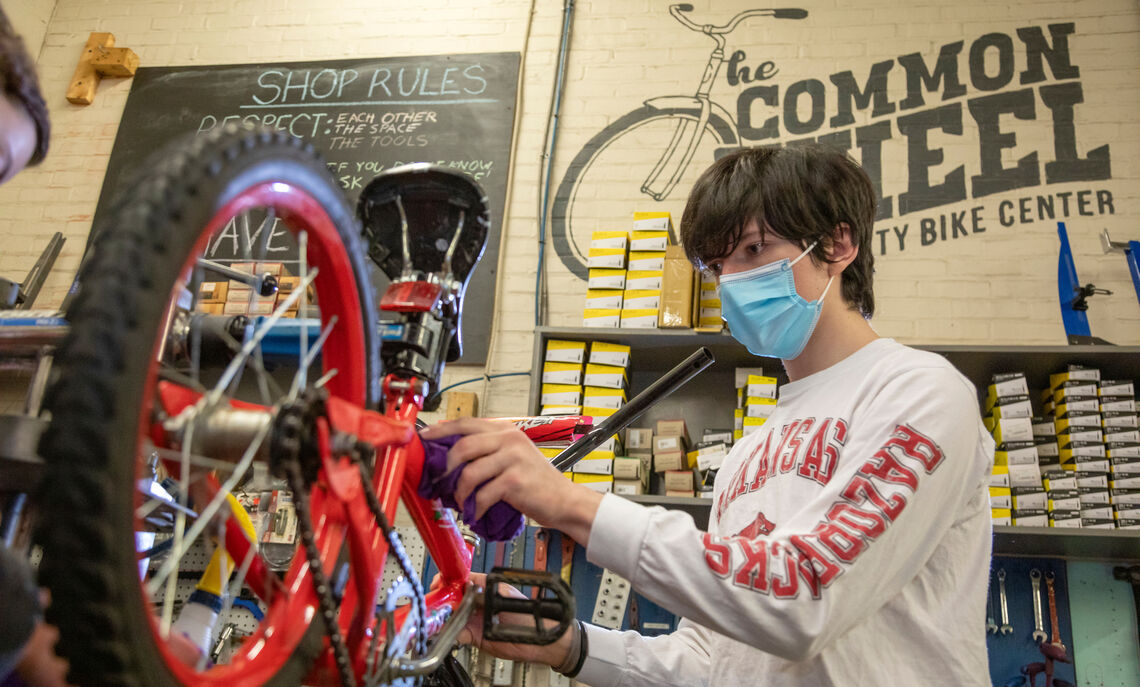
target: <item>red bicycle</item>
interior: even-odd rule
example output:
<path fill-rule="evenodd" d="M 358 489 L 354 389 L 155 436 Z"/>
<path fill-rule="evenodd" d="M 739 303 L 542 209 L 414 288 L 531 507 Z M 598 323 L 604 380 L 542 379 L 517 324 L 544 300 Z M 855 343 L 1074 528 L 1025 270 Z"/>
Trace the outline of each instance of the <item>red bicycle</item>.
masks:
<path fill-rule="evenodd" d="M 483 193 L 470 178 L 424 164 L 382 173 L 363 191 L 355 214 L 309 144 L 278 132 L 232 128 L 206 134 L 163 155 L 97 231 L 91 255 L 80 272 L 80 292 L 66 313 L 72 329 L 56 356 L 58 376 L 47 397 L 52 420 L 39 445 L 46 464 L 39 500 L 40 577 L 53 593 L 47 619 L 61 628 L 60 652 L 72 662 L 71 680 L 91 685 L 293 685 L 470 684 L 449 653 L 478 601 L 483 602 L 486 632 L 514 641 L 553 642 L 573 618 L 573 599 L 557 577 L 506 571 L 505 580 L 535 586 L 543 593 L 524 601 L 481 592 L 469 583 L 473 540 L 464 538 L 450 511 L 416 494 L 424 468 L 424 448 L 416 432 L 417 414 L 437 396 L 442 366 L 460 356 L 459 321 L 466 282 L 482 253 L 490 222 Z M 425 592 L 392 524 L 402 499 L 440 572 L 440 584 Z M 199 303 L 202 282 L 229 277 L 251 312 L 266 303 L 264 316 L 210 316 Z M 712 360 L 707 357 L 637 398 L 623 417 L 610 418 L 574 448 L 579 456 L 638 415 L 650 397 L 684 382 Z M 295 288 L 270 270 L 269 238 L 287 230 L 296 241 Z M 233 241 L 247 267 L 207 260 L 204 250 L 220 237 Z M 390 281 L 376 306 L 368 255 Z M 500 626 L 494 618 L 505 610 L 533 617 L 532 626 Z M 380 584 L 389 558 L 402 573 L 389 585 Z"/>

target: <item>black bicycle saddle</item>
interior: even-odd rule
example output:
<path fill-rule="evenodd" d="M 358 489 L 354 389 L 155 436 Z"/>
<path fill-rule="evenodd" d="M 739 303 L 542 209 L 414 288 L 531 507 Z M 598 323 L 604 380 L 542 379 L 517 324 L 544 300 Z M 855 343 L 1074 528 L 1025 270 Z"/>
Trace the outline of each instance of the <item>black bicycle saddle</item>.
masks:
<path fill-rule="evenodd" d="M 462 298 L 468 281 L 484 250 L 490 225 L 487 199 L 481 187 L 469 176 L 446 168 L 425 163 L 416 163 L 393 168 L 381 173 L 364 188 L 358 200 L 357 212 L 368 247 L 368 255 L 392 282 L 381 305 L 382 309 L 408 313 L 407 320 L 416 319 L 410 314 L 424 309 L 410 303 L 393 305 L 389 294 L 395 293 L 392 286 L 403 285 L 405 293 L 411 293 L 413 284 L 422 287 L 416 293 L 439 292 L 430 315 L 441 321 L 447 341 L 446 360 L 451 362 L 459 358 L 462 351 L 460 331 Z M 436 345 L 419 345 L 415 346 L 431 359 Z M 435 360 L 414 367 L 438 371 Z"/>

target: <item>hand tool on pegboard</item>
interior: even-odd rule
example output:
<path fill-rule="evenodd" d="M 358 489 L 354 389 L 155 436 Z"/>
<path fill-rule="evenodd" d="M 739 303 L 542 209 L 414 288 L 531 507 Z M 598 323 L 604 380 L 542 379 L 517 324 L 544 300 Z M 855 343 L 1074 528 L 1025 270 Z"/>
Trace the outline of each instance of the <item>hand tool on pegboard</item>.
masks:
<path fill-rule="evenodd" d="M 533 569 L 540 572 L 547 571 L 549 532 L 546 528 L 537 528 L 534 533 L 534 556 Z M 539 591 L 537 587 L 531 590 L 531 597 L 536 599 Z"/>
<path fill-rule="evenodd" d="M 1060 628 L 1055 589 L 1055 574 L 1049 570 L 1045 575 L 1052 631 L 1052 639 L 1048 642 L 1042 642 L 1039 648 L 1045 657 L 1044 667 L 1045 679 L 1045 687 L 1057 687 L 1056 682 L 1053 677 L 1054 667 L 1054 660 L 1066 663 L 1072 663 L 1072 659 L 1068 655 L 1067 650 L 1060 637 Z"/>
<path fill-rule="evenodd" d="M 514 666 L 512 661 L 507 660 L 495 657 L 492 666 L 491 684 L 495 686 L 502 686 L 509 685 L 513 682 Z M 495 549 L 494 563 L 496 568 L 501 568 L 505 566 L 507 559 L 507 549 L 511 542 L 496 542 Z"/>
<path fill-rule="evenodd" d="M 560 572 L 560 576 L 567 585 L 571 585 L 573 557 L 576 546 L 575 541 L 564 533 L 561 538 L 561 548 L 562 556 Z"/>

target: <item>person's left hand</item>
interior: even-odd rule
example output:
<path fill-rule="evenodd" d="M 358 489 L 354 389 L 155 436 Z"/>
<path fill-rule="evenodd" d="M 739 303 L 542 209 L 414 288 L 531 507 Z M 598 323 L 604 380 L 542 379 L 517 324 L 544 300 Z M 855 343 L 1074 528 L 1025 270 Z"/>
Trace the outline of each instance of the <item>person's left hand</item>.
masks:
<path fill-rule="evenodd" d="M 475 491 L 476 518 L 481 517 L 495 502 L 504 501 L 541 524 L 561 530 L 583 545 L 588 544 L 589 530 L 601 499 L 601 494 L 570 481 L 557 470 L 522 431 L 509 422 L 472 418 L 463 418 L 432 425 L 420 432 L 423 439 L 436 439 L 457 434 L 464 435 L 448 452 L 448 471 L 464 466 L 455 493 L 456 502 L 462 503 Z"/>
<path fill-rule="evenodd" d="M 59 638 L 59 630 L 54 626 L 42 621 L 35 627 L 32 635 L 25 646 L 16 669 L 17 675 L 30 687 L 71 687 L 66 679 L 70 664 L 54 652 Z M 41 603 L 46 609 L 50 598 L 46 591 L 42 592 Z"/>

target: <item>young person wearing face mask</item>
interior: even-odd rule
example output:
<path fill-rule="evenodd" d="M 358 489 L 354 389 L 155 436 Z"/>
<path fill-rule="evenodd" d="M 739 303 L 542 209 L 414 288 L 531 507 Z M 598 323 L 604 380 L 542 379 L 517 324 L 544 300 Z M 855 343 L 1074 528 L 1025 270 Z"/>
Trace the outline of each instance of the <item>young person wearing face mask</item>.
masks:
<path fill-rule="evenodd" d="M 467 640 L 506 658 L 543 661 L 589 685 L 798 685 L 928 684 L 931 680 L 971 686 L 989 685 L 984 623 L 991 540 L 988 488 L 994 445 L 980 420 L 974 387 L 943 358 L 879 337 L 867 322 L 873 311 L 871 235 L 876 198 L 866 173 L 842 153 L 816 146 L 743 150 L 722 158 L 703 174 L 691 192 L 681 224 L 682 244 L 694 264 L 717 275 L 723 314 L 732 334 L 755 355 L 781 358 L 789 380 L 765 426 L 736 443 L 717 476 L 708 532 L 700 532 L 688 515 L 593 492 L 562 478 L 520 433 L 499 424 L 467 419 L 433 426 L 423 432 L 428 439 L 464 433 L 449 454 L 448 465 L 463 468 L 456 497 L 475 492 L 480 511 L 503 499 L 544 525 L 559 528 L 587 547 L 587 558 L 628 578 L 636 591 L 685 618 L 673 634 L 655 637 L 578 625 L 551 647 L 487 646 L 473 624 Z"/>

